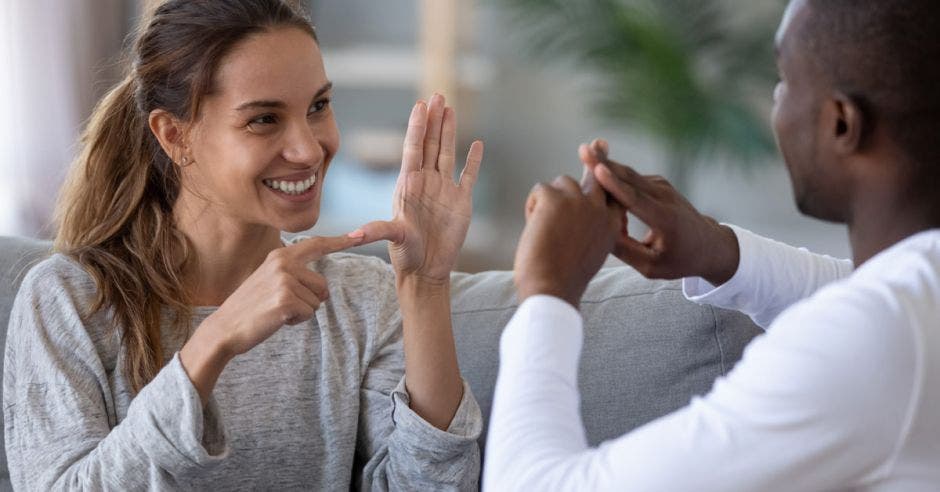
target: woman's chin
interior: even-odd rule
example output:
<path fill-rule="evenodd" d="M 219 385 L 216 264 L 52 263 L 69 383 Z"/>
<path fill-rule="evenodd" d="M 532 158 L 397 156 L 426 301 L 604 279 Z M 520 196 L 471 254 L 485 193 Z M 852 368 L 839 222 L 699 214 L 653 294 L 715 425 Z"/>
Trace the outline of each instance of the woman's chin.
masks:
<path fill-rule="evenodd" d="M 318 221 L 318 212 L 304 217 L 299 217 L 295 219 L 278 221 L 275 225 L 280 231 L 291 233 L 298 233 L 307 231 L 313 228 Z"/>

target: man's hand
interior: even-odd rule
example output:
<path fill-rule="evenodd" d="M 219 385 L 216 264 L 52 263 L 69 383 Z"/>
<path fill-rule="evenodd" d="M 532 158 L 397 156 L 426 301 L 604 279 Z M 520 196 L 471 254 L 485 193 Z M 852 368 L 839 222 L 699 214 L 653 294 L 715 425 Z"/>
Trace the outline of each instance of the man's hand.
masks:
<path fill-rule="evenodd" d="M 589 146 L 582 146 L 579 154 L 585 165 L 593 171 L 593 176 L 614 200 L 649 226 L 650 230 L 641 242 L 624 233 L 617 235 L 614 254 L 648 278 L 674 279 L 688 277 L 701 277 L 716 286 L 728 282 L 737 270 L 740 252 L 736 236 L 731 229 L 700 213 L 664 178 L 657 176 L 644 176 L 629 167 L 609 159 L 607 142 L 597 139 Z"/>
<path fill-rule="evenodd" d="M 559 297 L 577 308 L 588 283 L 598 271 L 613 247 L 615 236 L 619 234 L 624 210 L 617 206 L 608 206 L 604 190 L 589 176 L 583 188 L 572 178 L 563 175 L 550 184 L 540 183 L 533 188 L 526 202 L 526 225 L 520 238 L 515 257 L 514 278 L 520 302 L 533 295 L 543 294 Z"/>

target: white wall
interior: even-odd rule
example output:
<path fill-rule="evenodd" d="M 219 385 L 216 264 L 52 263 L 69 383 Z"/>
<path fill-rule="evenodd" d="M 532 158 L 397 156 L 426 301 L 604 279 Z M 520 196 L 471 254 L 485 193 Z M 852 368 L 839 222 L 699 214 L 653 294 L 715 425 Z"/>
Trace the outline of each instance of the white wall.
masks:
<path fill-rule="evenodd" d="M 0 3 L 0 62 L 3 66 L 0 91 L 3 96 L 3 115 L 0 119 L 0 234 L 34 236 L 47 234 L 55 194 L 74 152 L 76 138 L 83 122 L 100 93 L 114 78 L 106 63 L 119 49 L 126 23 L 124 0 L 85 0 L 79 1 L 43 0 L 5 0 Z"/>

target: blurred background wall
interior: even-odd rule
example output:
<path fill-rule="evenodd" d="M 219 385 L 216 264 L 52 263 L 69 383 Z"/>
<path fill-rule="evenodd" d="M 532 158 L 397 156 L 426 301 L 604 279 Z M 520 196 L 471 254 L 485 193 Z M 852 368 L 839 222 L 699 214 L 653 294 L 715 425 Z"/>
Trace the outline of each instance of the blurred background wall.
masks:
<path fill-rule="evenodd" d="M 306 3 L 320 36 L 328 74 L 335 83 L 334 109 L 342 132 L 343 144 L 326 180 L 322 218 L 313 233 L 343 233 L 366 221 L 388 216 L 406 117 L 415 99 L 440 90 L 458 107 L 461 150 L 477 137 L 486 142 L 486 158 L 475 198 L 475 217 L 459 266 L 467 271 L 511 267 L 514 246 L 522 227 L 522 204 L 533 183 L 562 174 L 581 176 L 576 146 L 597 136 L 609 139 L 614 157 L 648 174 L 661 174 L 679 180 L 692 202 L 714 217 L 796 245 L 839 256 L 849 256 L 844 228 L 800 217 L 793 204 L 787 174 L 767 132 L 773 85 L 773 55 L 769 44 L 785 3 L 779 0 L 751 2 L 707 0 L 313 0 Z M 51 235 L 48 216 L 56 189 L 75 150 L 75 138 L 92 105 L 117 76 L 121 43 L 145 7 L 140 0 L 16 0 L 0 2 L 0 56 L 5 66 L 0 89 L 13 110 L 0 120 L 0 234 Z M 383 254 L 381 247 L 366 252 Z"/>

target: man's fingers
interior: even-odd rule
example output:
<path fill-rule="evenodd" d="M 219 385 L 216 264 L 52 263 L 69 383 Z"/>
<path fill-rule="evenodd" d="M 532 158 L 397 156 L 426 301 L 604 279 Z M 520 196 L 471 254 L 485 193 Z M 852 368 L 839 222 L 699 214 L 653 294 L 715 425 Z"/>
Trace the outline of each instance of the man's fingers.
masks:
<path fill-rule="evenodd" d="M 524 210 L 524 216 L 527 221 L 535 209 L 538 204 L 539 196 L 541 192 L 541 188 L 544 186 L 542 183 L 538 183 L 534 185 L 527 197 Z"/>
<path fill-rule="evenodd" d="M 363 234 L 363 241 L 369 243 L 381 240 L 387 240 L 397 244 L 403 243 L 405 239 L 405 229 L 402 223 L 395 221 L 373 221 L 363 226 L 359 229 Z"/>
<path fill-rule="evenodd" d="M 607 161 L 609 153 L 609 145 L 607 141 L 603 139 L 596 139 L 591 143 L 590 148 L 593 152 L 596 158 L 601 161 Z"/>
<path fill-rule="evenodd" d="M 569 176 L 565 175 L 562 175 L 555 178 L 552 183 L 552 187 L 569 194 L 581 194 L 581 188 L 579 183 Z"/>
<path fill-rule="evenodd" d="M 626 182 L 640 191 L 649 194 L 655 194 L 659 187 L 631 167 L 608 158 L 605 154 L 594 154 L 599 161 L 599 164 L 605 165 L 610 170 L 612 174 L 620 180 Z M 592 152 L 596 152 L 595 146 L 592 146 Z"/>
<path fill-rule="evenodd" d="M 625 234 L 622 234 L 615 243 L 613 254 L 645 276 L 649 276 L 651 273 L 650 267 L 654 264 L 656 257 L 655 251 Z"/>
<path fill-rule="evenodd" d="M 580 182 L 583 193 L 588 194 L 591 183 L 596 184 L 596 178 L 593 177 L 593 171 L 589 165 L 583 162 L 582 176 Z"/>
<path fill-rule="evenodd" d="M 625 182 L 614 175 L 610 168 L 606 165 L 599 165 L 595 170 L 595 176 L 604 189 L 618 202 L 625 208 L 634 214 L 649 225 L 651 226 L 656 225 L 659 211 L 654 201 L 648 198 L 645 194 L 630 183 Z"/>
<path fill-rule="evenodd" d="M 442 127 L 445 105 L 444 97 L 439 94 L 434 94 L 430 99 L 427 112 L 427 126 L 423 144 L 423 160 L 422 167 L 430 170 L 437 169 L 442 133 Z"/>
<path fill-rule="evenodd" d="M 580 144 L 578 150 L 579 158 L 583 164 L 593 171 L 594 167 L 603 162 L 603 160 L 599 159 L 590 146 L 586 144 Z"/>
<path fill-rule="evenodd" d="M 446 178 L 453 179 L 456 166 L 456 148 L 457 120 L 455 110 L 449 107 L 445 107 L 443 111 L 443 118 L 441 140 L 437 163 L 437 167 L 441 174 Z"/>
<path fill-rule="evenodd" d="M 466 187 L 471 191 L 477 180 L 483 157 L 484 151 L 484 145 L 482 141 L 478 140 L 472 143 L 468 152 L 466 163 L 459 180 L 459 186 L 462 188 Z"/>
<path fill-rule="evenodd" d="M 527 221 L 531 216 L 543 202 L 551 202 L 558 198 L 558 194 L 562 192 L 553 185 L 540 182 L 535 184 L 528 195 L 525 207 L 525 217 Z"/>
<path fill-rule="evenodd" d="M 418 171 L 422 168 L 424 147 L 424 142 L 427 125 L 427 104 L 423 101 L 418 101 L 414 107 L 409 120 L 404 142 L 402 168 L 401 171 L 402 176 L 406 175 L 411 172 Z"/>
<path fill-rule="evenodd" d="M 585 163 L 582 178 L 580 184 L 582 192 L 585 195 L 596 204 L 606 204 L 606 193 L 603 187 L 599 184 L 590 167 Z"/>

